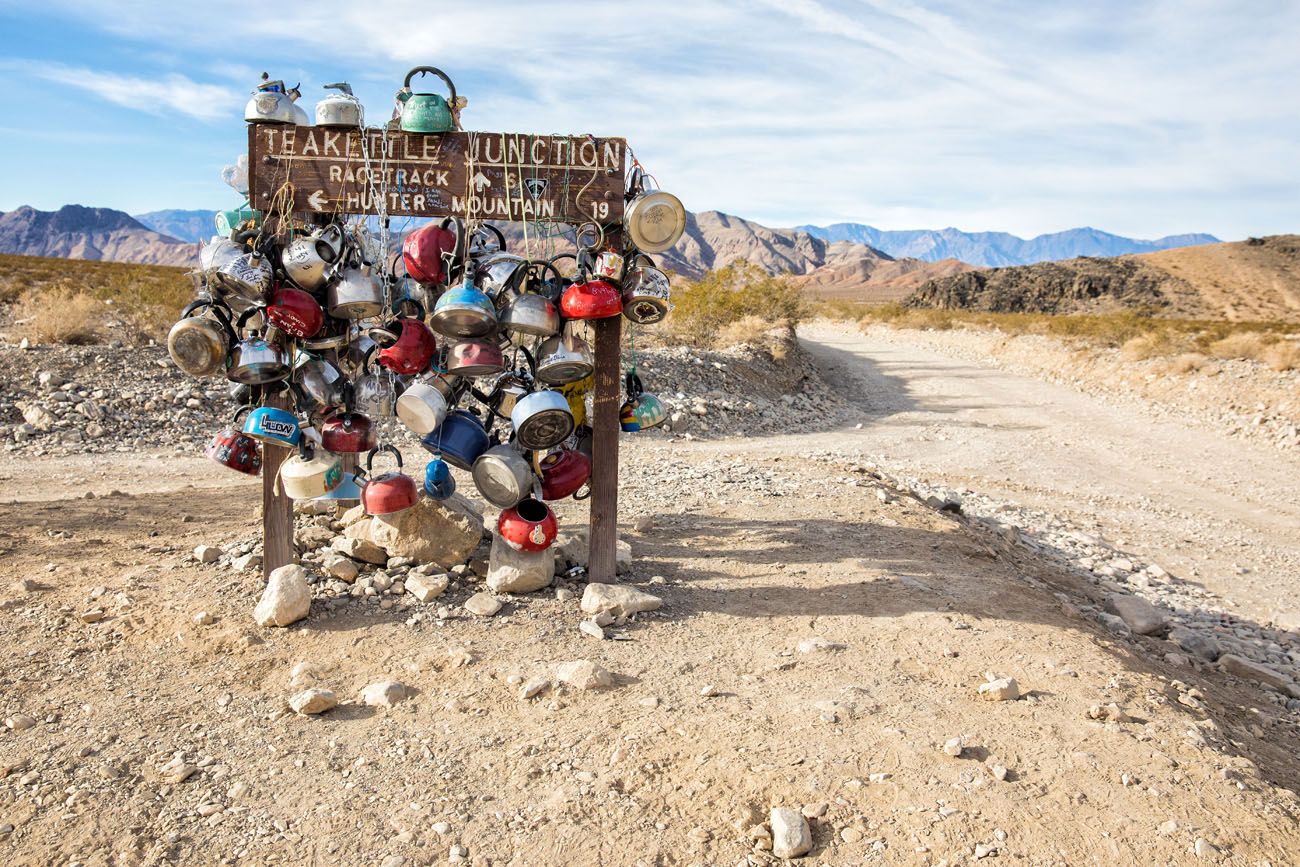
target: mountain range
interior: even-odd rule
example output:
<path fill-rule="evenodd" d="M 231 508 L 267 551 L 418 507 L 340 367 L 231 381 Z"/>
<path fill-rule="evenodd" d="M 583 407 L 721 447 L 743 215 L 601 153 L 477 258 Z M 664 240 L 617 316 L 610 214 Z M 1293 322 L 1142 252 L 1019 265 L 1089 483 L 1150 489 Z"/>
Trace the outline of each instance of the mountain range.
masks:
<path fill-rule="evenodd" d="M 1026 239 L 1004 232 L 964 232 L 957 229 L 888 231 L 857 223 L 839 223 L 828 226 L 800 226 L 795 228 L 827 241 L 846 241 L 870 246 L 896 257 L 907 257 L 930 261 L 956 259 L 976 266 L 993 267 L 1029 264 L 1087 256 L 1103 257 L 1152 252 L 1166 249 L 1219 242 L 1219 238 L 1203 233 L 1167 236 L 1154 240 L 1135 239 L 1112 234 L 1090 227 L 1076 228 Z"/>
<path fill-rule="evenodd" d="M 68 205 L 55 212 L 44 212 L 25 206 L 0 215 L 0 252 L 36 256 L 133 262 L 142 264 L 189 265 L 197 259 L 197 247 L 194 243 L 165 235 L 142 224 L 125 213 L 110 209 Z"/>

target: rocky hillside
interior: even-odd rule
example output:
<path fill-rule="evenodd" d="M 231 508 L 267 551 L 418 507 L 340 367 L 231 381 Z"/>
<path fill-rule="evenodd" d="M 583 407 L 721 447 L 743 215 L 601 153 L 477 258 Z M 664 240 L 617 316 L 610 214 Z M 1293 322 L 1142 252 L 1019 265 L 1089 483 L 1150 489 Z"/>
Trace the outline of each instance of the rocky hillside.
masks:
<path fill-rule="evenodd" d="M 130 262 L 145 264 L 190 265 L 195 261 L 196 246 L 162 234 L 146 227 L 127 214 L 113 209 L 68 205 L 55 212 L 43 212 L 27 206 L 0 215 L 0 252 L 34 256 Z"/>
<path fill-rule="evenodd" d="M 909 306 L 1008 312 L 1077 313 L 1122 308 L 1150 308 L 1167 315 L 1210 318 L 1300 320 L 1300 236 L 1290 235 L 1173 250 L 1144 255 L 1096 259 L 1084 257 L 1065 261 L 963 273 L 928 282 L 905 300 Z"/>
<path fill-rule="evenodd" d="M 796 228 L 828 241 L 845 241 L 869 245 L 896 257 L 910 257 L 933 262 L 949 259 L 990 267 L 1021 265 L 1086 256 L 1113 256 L 1142 253 L 1187 246 L 1217 243 L 1219 239 L 1204 233 L 1168 236 L 1153 240 L 1135 239 L 1116 235 L 1089 227 L 1071 229 L 1026 239 L 1004 232 L 964 232 L 957 229 L 888 231 L 857 223 L 840 223 L 824 227 L 802 226 Z"/>

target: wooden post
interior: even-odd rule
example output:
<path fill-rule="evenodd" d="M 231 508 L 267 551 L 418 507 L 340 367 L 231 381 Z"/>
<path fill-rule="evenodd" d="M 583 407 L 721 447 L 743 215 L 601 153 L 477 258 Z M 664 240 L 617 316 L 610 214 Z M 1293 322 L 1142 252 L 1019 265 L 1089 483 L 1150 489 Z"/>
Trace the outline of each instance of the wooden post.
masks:
<path fill-rule="evenodd" d="M 288 449 L 279 446 L 263 445 L 263 460 L 262 473 L 263 487 L 262 510 L 263 552 L 263 574 L 265 579 L 275 569 L 293 562 L 295 558 L 293 504 L 288 496 L 275 490 L 278 473 L 281 464 L 288 455 Z M 267 398 L 265 406 L 288 409 L 288 401 L 281 393 Z"/>
<path fill-rule="evenodd" d="M 616 581 L 616 544 L 617 540 L 619 417 L 621 402 L 621 365 L 620 361 L 622 316 L 595 321 L 595 353 L 593 426 L 593 461 L 591 487 L 588 576 L 590 581 L 610 583 Z"/>

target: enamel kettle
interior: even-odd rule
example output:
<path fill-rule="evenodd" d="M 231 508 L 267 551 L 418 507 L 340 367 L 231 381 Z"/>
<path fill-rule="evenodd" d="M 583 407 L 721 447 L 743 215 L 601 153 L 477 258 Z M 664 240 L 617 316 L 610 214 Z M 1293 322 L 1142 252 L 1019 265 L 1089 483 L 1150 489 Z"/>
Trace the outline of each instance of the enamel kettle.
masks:
<path fill-rule="evenodd" d="M 340 91 L 326 96 L 315 106 L 316 126 L 321 127 L 359 127 L 363 125 L 364 110 L 359 100 L 355 97 L 349 84 L 345 82 L 325 84 L 323 89 Z"/>
<path fill-rule="evenodd" d="M 261 81 L 245 107 L 245 121 L 252 123 L 273 123 L 296 124 L 301 120 L 296 109 L 297 88 L 286 88 L 282 80 L 269 80 L 269 74 L 263 71 Z"/>
<path fill-rule="evenodd" d="M 434 67 L 422 66 L 412 69 L 406 76 L 403 87 L 396 95 L 401 110 L 399 126 L 402 131 L 418 133 L 440 133 L 453 131 L 456 127 L 453 109 L 457 101 L 455 86 L 447 75 Z M 411 81 L 417 75 L 432 74 L 441 78 L 449 88 L 450 100 L 436 93 L 412 93 Z"/>

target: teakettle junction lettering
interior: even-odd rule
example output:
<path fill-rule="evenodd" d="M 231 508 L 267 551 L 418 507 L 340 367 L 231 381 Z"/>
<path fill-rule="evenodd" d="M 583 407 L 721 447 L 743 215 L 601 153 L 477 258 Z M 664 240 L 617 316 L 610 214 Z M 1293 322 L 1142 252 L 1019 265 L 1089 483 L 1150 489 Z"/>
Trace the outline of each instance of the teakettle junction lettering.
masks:
<path fill-rule="evenodd" d="M 256 124 L 249 127 L 250 195 L 253 207 L 268 209 L 278 196 L 290 195 L 294 212 L 355 213 L 379 210 L 381 195 L 385 212 L 394 216 L 454 216 L 507 221 L 614 222 L 623 217 L 626 144 L 622 138 L 463 132 L 416 134 L 384 129 L 347 130 L 288 125 Z"/>

